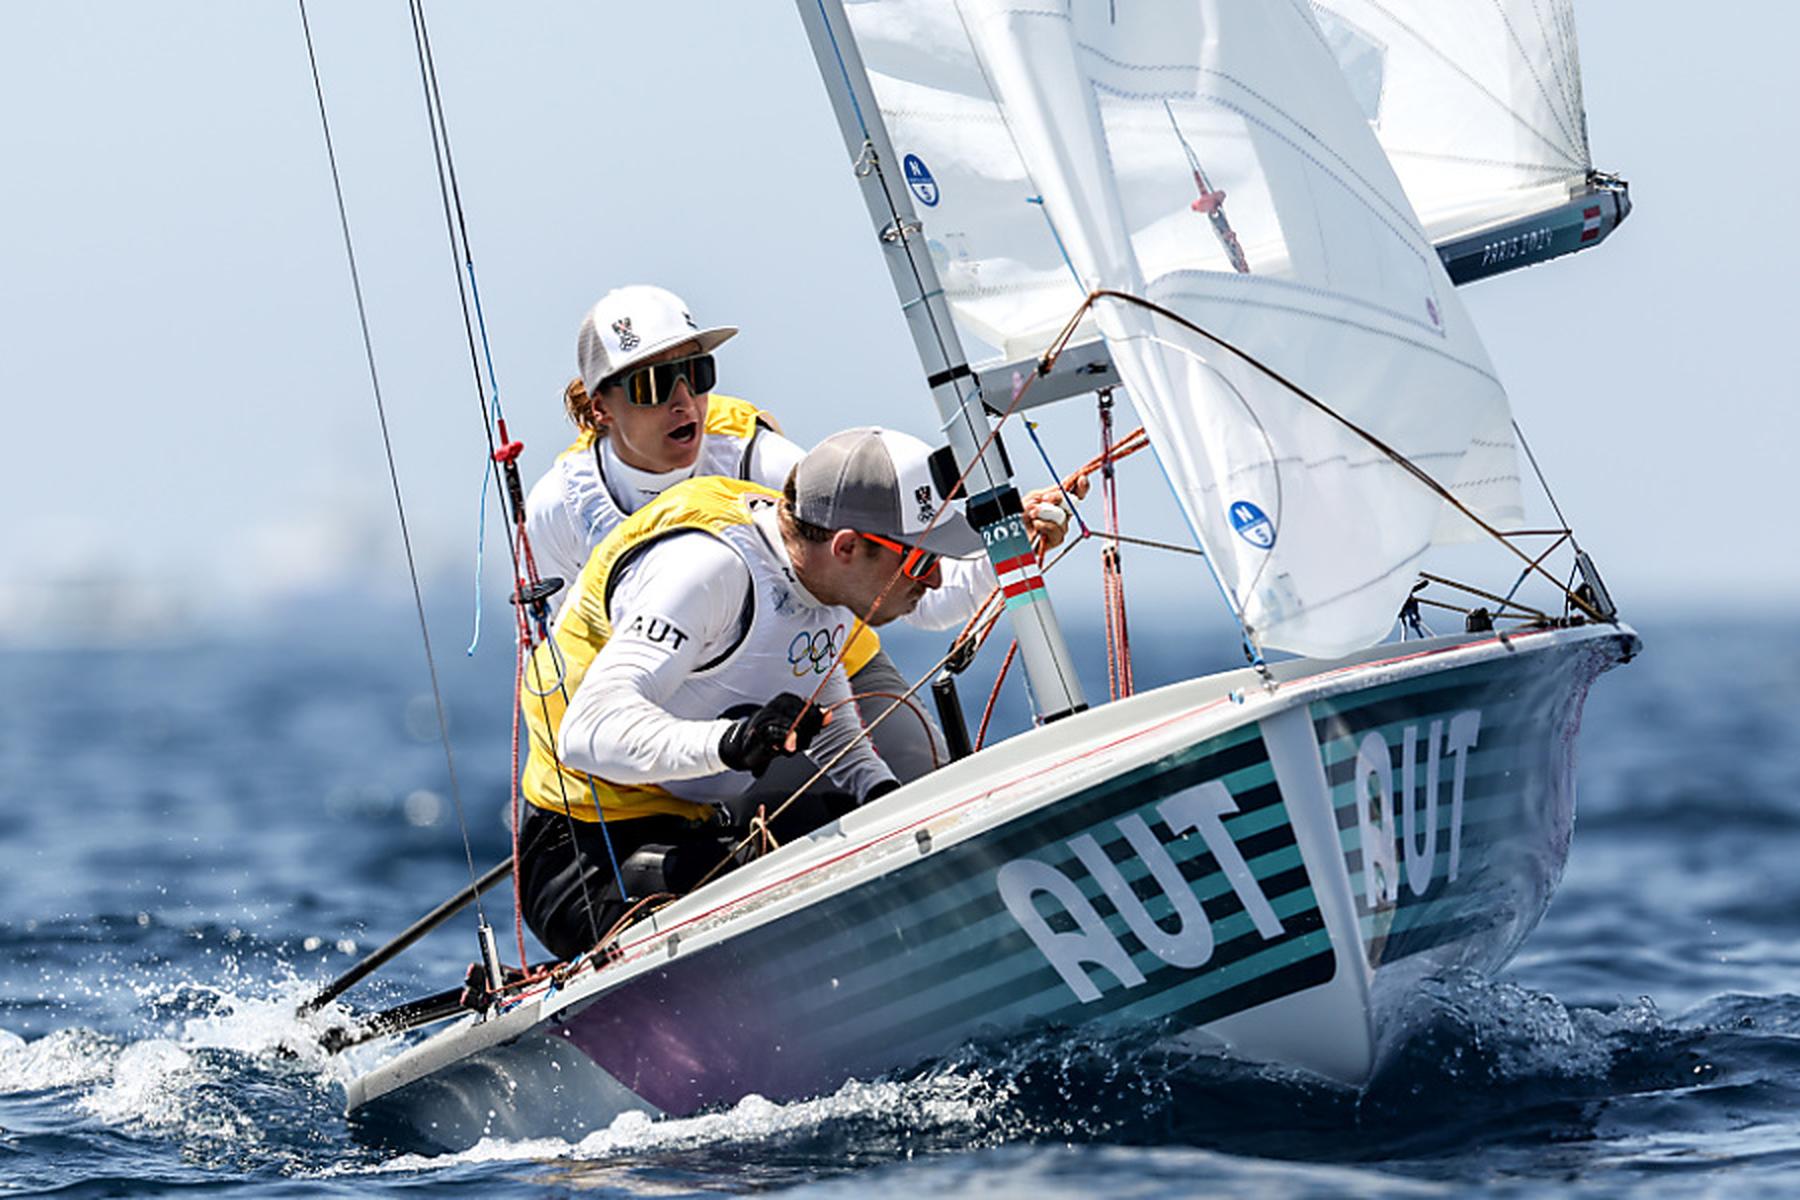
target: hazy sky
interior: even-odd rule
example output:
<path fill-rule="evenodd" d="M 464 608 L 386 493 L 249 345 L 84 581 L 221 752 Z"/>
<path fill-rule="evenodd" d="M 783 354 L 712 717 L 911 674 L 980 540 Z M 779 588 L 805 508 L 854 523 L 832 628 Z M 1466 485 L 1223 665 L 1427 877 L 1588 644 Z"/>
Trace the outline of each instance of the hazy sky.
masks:
<path fill-rule="evenodd" d="M 399 583 L 394 520 L 296 4 L 274 0 L 140 3 L 3 2 L 0 14 L 0 343 L 7 439 L 0 563 L 0 637 L 80 582 L 146 600 L 253 612 L 270 593 L 357 580 Z M 503 5 L 433 1 L 428 12 L 503 398 L 532 475 L 568 440 L 558 404 L 582 311 L 610 285 L 651 280 L 681 292 L 703 323 L 739 323 L 719 388 L 772 407 L 803 444 L 848 424 L 880 421 L 930 437 L 935 421 L 794 8 L 781 0 Z M 1635 214 L 1602 249 L 1463 290 L 1526 431 L 1564 506 L 1622 600 L 1800 599 L 1795 509 L 1797 236 L 1786 209 L 1800 189 L 1800 90 L 1790 58 L 1800 18 L 1785 2 L 1700 8 L 1589 0 L 1577 6 L 1595 164 L 1631 179 Z M 429 148 L 406 6 L 401 0 L 312 0 L 310 8 L 405 494 L 421 553 L 433 571 L 470 571 L 484 440 Z M 1127 506 L 1153 535 L 1179 528 L 1147 463 L 1126 477 Z M 1046 418 L 1058 456 L 1071 465 L 1094 448 L 1090 409 Z M 1173 596 L 1178 572 L 1157 573 L 1143 586 Z"/>

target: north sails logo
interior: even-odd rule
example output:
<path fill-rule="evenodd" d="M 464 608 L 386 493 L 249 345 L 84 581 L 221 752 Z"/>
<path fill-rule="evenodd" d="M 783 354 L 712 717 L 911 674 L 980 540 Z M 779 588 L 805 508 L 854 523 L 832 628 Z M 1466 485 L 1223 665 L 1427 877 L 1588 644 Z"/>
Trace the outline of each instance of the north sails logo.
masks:
<path fill-rule="evenodd" d="M 618 337 L 621 351 L 628 352 L 634 349 L 639 345 L 641 340 L 639 336 L 633 332 L 630 317 L 622 317 L 612 323 L 612 329 Z"/>

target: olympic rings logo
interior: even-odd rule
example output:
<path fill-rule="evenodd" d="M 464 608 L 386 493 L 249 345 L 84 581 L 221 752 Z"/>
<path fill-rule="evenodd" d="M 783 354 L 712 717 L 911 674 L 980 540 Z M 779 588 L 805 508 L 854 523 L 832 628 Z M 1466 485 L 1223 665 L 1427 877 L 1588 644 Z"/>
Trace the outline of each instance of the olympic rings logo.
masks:
<path fill-rule="evenodd" d="M 793 638 L 788 649 L 788 658 L 794 677 L 802 678 L 809 674 L 820 675 L 827 673 L 837 661 L 839 643 L 844 634 L 844 627 L 841 623 L 833 628 L 801 632 Z"/>

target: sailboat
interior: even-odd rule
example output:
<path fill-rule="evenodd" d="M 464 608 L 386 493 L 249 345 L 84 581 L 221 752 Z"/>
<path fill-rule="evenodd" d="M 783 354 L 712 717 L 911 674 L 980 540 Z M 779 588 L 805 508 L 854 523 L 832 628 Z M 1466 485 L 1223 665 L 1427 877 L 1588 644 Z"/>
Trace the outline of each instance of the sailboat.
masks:
<path fill-rule="evenodd" d="M 1543 915 L 1570 849 L 1575 738 L 1589 685 L 1640 647 L 1569 529 L 1523 530 L 1519 441 L 1506 397 L 1454 286 L 1599 243 L 1630 210 L 1625 185 L 1590 168 L 1569 3 L 1547 0 L 1444 6 L 1419 0 L 1158 4 L 799 0 L 799 9 L 959 470 L 971 521 L 984 532 L 1037 716 L 1035 727 L 957 761 L 642 916 L 584 958 L 478 998 L 455 1022 L 385 1058 L 348 1083 L 347 1112 L 365 1137 L 454 1150 L 486 1137 L 580 1137 L 625 1113 L 686 1114 L 753 1095 L 792 1099 L 945 1055 L 971 1039 L 1060 1030 L 1141 1030 L 1358 1086 L 1404 1038 L 1403 1003 L 1431 972 L 1499 969 Z M 998 429 L 1018 411 L 1114 388 L 1127 392 L 1245 647 L 1246 666 L 1101 703 L 1083 695 L 1022 522 Z M 1419 615 L 1427 552 L 1467 539 L 1491 540 L 1507 566 L 1457 633 L 1432 636 Z"/>

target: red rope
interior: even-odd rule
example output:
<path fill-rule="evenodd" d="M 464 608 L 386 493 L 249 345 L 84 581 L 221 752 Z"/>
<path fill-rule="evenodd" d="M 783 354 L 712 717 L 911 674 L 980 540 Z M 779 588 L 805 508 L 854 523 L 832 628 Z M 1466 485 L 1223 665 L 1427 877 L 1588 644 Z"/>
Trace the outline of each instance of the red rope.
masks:
<path fill-rule="evenodd" d="M 1115 700 L 1133 694 L 1134 682 L 1130 655 L 1121 561 L 1117 541 L 1120 530 L 1115 462 L 1119 455 L 1112 440 L 1113 412 L 1110 391 L 1102 391 L 1099 408 L 1102 450 L 1098 460 L 1102 475 L 1102 491 L 1106 517 L 1106 532 L 1112 540 L 1102 551 L 1101 562 L 1110 695 Z"/>
<path fill-rule="evenodd" d="M 529 619 L 524 603 L 515 604 L 515 618 L 518 630 L 514 698 L 511 714 L 511 829 L 514 915 L 520 967 L 524 970 L 529 960 L 525 943 L 521 890 L 518 883 L 520 876 L 521 779 L 520 747 L 520 727 L 523 717 L 523 686 L 527 661 L 532 651 Z M 535 579 L 537 574 L 522 520 L 517 533 L 528 578 Z"/>
<path fill-rule="evenodd" d="M 998 671 L 995 683 L 986 704 L 974 744 L 974 749 L 979 750 L 983 747 L 991 719 L 1004 681 L 1018 649 L 1017 639 L 1013 640 Z"/>
<path fill-rule="evenodd" d="M 876 690 L 856 692 L 847 700 L 839 702 L 834 708 L 850 705 L 865 698 L 885 699 L 896 702 L 909 710 L 919 722 L 931 750 L 934 770 L 943 765 L 937 751 L 937 741 L 933 736 L 931 724 L 922 707 L 912 698 L 896 692 Z M 860 722 L 860 709 L 857 716 Z"/>

